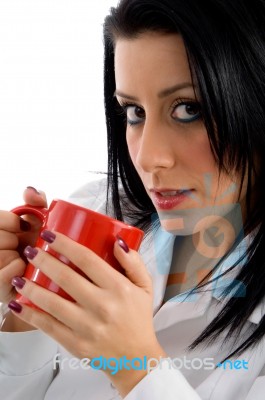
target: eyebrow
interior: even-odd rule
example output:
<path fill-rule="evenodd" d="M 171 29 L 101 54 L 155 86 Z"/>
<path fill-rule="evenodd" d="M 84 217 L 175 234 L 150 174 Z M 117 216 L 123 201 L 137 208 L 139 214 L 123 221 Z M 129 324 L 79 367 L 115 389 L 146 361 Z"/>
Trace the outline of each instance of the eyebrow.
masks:
<path fill-rule="evenodd" d="M 186 82 L 179 84 L 175 85 L 172 87 L 164 89 L 160 92 L 158 94 L 158 98 L 162 98 L 167 97 L 172 94 L 183 89 L 190 88 L 194 88 L 194 86 L 192 83 L 188 82 Z M 114 94 L 114 96 L 118 96 L 124 98 L 134 101 L 135 101 L 139 100 L 135 97 L 124 93 L 118 90 L 116 90 Z"/>

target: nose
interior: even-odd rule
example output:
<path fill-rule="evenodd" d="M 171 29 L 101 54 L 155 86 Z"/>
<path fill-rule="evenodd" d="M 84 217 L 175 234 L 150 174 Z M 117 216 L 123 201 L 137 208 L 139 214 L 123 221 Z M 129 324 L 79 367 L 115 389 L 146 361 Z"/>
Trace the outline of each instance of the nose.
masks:
<path fill-rule="evenodd" d="M 167 125 L 160 122 L 150 121 L 146 119 L 142 133 L 139 139 L 139 144 L 138 151 L 136 159 L 136 163 L 138 167 L 142 168 L 146 172 L 154 172 L 160 169 L 169 169 L 173 167 L 175 163 L 174 150 L 173 152 L 174 147 L 171 140 L 171 135 L 172 133 Z"/>

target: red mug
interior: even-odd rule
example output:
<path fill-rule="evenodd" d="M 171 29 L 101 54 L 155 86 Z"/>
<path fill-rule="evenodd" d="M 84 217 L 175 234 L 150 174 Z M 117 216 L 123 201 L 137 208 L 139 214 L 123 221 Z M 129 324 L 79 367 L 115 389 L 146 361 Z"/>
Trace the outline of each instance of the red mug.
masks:
<path fill-rule="evenodd" d="M 118 271 L 123 272 L 122 268 L 113 254 L 113 247 L 118 235 L 127 243 L 128 247 L 137 251 L 141 243 L 144 233 L 143 231 L 137 228 L 126 224 L 110 217 L 80 206 L 58 199 L 52 201 L 49 208 L 27 205 L 23 205 L 10 210 L 14 213 L 20 216 L 28 214 L 38 217 L 42 222 L 41 230 L 55 230 L 67 236 L 77 242 L 89 248 Z M 57 294 L 69 300 L 73 300 L 69 295 L 38 269 L 29 263 L 26 267 L 24 277 Z M 35 246 L 41 248 L 78 272 L 84 276 L 82 272 L 72 263 L 63 256 L 50 249 L 47 243 L 39 236 Z M 19 302 L 30 306 L 34 306 L 28 299 L 18 293 L 16 298 Z"/>

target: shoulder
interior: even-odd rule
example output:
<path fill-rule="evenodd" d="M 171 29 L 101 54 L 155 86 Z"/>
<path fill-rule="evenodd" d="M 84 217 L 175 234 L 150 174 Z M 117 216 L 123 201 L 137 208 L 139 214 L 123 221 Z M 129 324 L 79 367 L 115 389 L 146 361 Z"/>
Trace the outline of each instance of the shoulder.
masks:
<path fill-rule="evenodd" d="M 107 176 L 103 177 L 103 178 L 91 181 L 82 186 L 72 193 L 69 197 L 69 201 L 76 204 L 86 207 L 106 215 L 107 195 Z"/>
<path fill-rule="evenodd" d="M 107 173 L 101 178 L 96 180 L 95 175 L 92 180 L 82 186 L 72 193 L 68 198 L 70 202 L 74 203 L 87 208 L 91 209 L 100 213 L 110 215 L 108 216 L 114 217 L 113 203 L 112 202 L 111 192 L 108 193 L 108 184 Z M 124 189 L 121 182 L 119 182 L 119 191 L 120 197 L 122 200 L 121 208 L 122 206 L 122 210 L 126 204 L 130 209 L 133 207 L 125 193 Z M 129 223 L 133 223 L 133 220 L 128 221 L 128 218 L 125 218 L 125 222 Z"/>

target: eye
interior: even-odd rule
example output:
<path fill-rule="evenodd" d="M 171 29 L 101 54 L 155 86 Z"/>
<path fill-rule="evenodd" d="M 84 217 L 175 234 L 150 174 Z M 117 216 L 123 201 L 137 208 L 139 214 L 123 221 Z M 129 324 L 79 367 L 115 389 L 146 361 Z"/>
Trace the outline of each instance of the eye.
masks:
<path fill-rule="evenodd" d="M 187 101 L 182 101 L 178 103 L 179 104 L 173 106 L 173 111 L 171 115 L 172 117 L 180 122 L 185 123 L 193 122 L 201 117 L 200 106 L 201 105 L 197 102 L 193 101 L 189 101 L 185 100 Z"/>
<path fill-rule="evenodd" d="M 140 107 L 136 105 L 126 104 L 128 105 L 123 105 L 123 108 L 126 115 L 127 123 L 130 125 L 136 125 L 142 122 L 145 118 L 145 111 Z"/>

